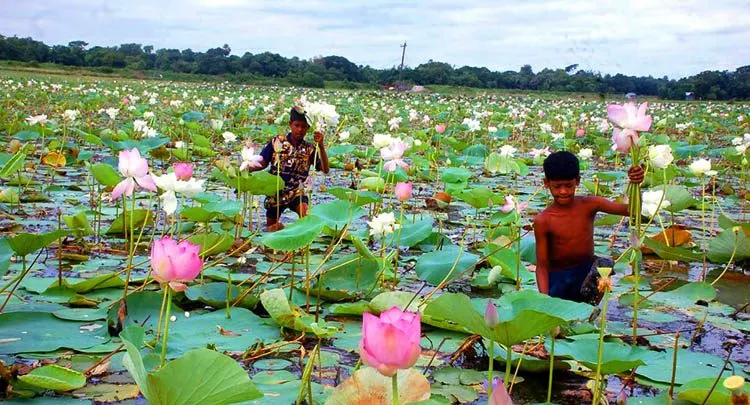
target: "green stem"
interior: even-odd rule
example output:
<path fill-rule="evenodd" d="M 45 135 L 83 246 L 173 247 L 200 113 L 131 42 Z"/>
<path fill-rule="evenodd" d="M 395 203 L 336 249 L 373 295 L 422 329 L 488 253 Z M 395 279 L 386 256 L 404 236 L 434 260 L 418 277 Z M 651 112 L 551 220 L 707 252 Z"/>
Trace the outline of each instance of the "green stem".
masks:
<path fill-rule="evenodd" d="M 601 373 L 601 367 L 603 355 L 603 342 L 606 323 L 606 317 L 609 293 L 608 287 L 605 291 L 603 299 L 603 305 L 601 315 L 601 320 L 599 333 L 599 337 L 597 361 L 597 365 L 595 377 L 595 387 L 594 391 L 593 404 L 599 404 L 602 391 L 600 387 Z"/>
<path fill-rule="evenodd" d="M 554 358 L 555 342 L 556 340 L 554 336 L 552 336 L 549 367 L 548 390 L 547 394 L 546 403 L 551 403 L 551 395 L 553 379 L 554 363 Z"/>
<path fill-rule="evenodd" d="M 398 268 L 400 249 L 400 245 L 401 233 L 403 228 L 404 208 L 404 203 L 402 202 L 400 206 L 400 214 L 399 223 L 400 225 L 398 231 L 396 242 L 396 249 L 393 272 L 394 272 L 393 278 L 394 288 L 398 283 Z"/>
<path fill-rule="evenodd" d="M 399 403 L 399 399 L 398 378 L 398 372 L 391 377 L 392 381 L 392 396 L 393 402 L 392 400 L 393 405 L 398 405 Z"/>
<path fill-rule="evenodd" d="M 159 319 L 157 324 L 156 339 L 157 339 L 157 341 L 161 334 L 161 330 L 163 323 L 163 318 L 165 307 L 167 300 L 167 292 L 166 288 L 163 292 L 163 297 L 161 306 L 159 314 Z"/>
<path fill-rule="evenodd" d="M 490 339 L 489 343 L 490 347 L 489 346 L 489 351 L 488 382 L 487 395 L 488 399 L 492 394 L 493 375 L 494 355 L 494 341 Z"/>
<path fill-rule="evenodd" d="M 231 273 L 227 273 L 227 281 L 226 302 L 226 317 L 227 319 L 231 319 L 231 312 L 230 314 L 231 307 L 230 302 L 231 298 L 232 284 L 231 277 Z"/>
<path fill-rule="evenodd" d="M 167 349 L 167 345 L 168 333 L 170 321 L 170 313 L 172 300 L 172 296 L 171 287 L 166 286 L 167 290 L 167 305 L 164 323 L 164 333 L 162 343 L 162 349 L 161 356 L 160 365 L 162 368 L 165 364 Z"/>
<path fill-rule="evenodd" d="M 506 355 L 506 362 L 505 379 L 504 384 L 507 390 L 510 386 L 511 362 L 512 362 L 512 347 L 509 343 L 506 347 L 507 352 Z"/>
<path fill-rule="evenodd" d="M 128 288 L 130 280 L 132 267 L 133 258 L 135 250 L 134 241 L 134 218 L 135 204 L 136 196 L 135 198 L 135 191 L 132 196 L 131 208 L 129 222 L 130 232 L 129 236 L 128 255 L 128 264 L 126 268 L 126 279 L 124 288 L 123 299 L 123 303 L 127 309 L 127 302 Z M 125 208 L 127 202 L 123 201 L 123 224 L 127 216 Z"/>

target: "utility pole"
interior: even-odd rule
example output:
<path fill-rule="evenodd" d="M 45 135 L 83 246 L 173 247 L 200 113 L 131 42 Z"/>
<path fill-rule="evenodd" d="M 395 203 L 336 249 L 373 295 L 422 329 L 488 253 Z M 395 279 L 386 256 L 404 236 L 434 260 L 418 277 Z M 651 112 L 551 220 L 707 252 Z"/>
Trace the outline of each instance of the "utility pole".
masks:
<path fill-rule="evenodd" d="M 402 49 L 402 55 L 400 67 L 399 72 L 399 82 L 403 81 L 402 80 L 403 69 L 405 54 L 406 47 L 407 45 L 406 41 L 400 46 Z"/>

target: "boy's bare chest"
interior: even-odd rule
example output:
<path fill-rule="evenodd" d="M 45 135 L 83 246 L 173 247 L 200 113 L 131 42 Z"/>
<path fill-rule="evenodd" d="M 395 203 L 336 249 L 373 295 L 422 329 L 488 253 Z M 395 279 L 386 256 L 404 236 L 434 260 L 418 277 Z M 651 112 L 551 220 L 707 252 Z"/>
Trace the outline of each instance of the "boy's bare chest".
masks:
<path fill-rule="evenodd" d="M 549 222 L 548 232 L 554 242 L 561 241 L 572 241 L 579 240 L 584 242 L 591 238 L 593 233 L 593 216 L 587 212 L 577 211 L 549 212 L 547 217 Z"/>

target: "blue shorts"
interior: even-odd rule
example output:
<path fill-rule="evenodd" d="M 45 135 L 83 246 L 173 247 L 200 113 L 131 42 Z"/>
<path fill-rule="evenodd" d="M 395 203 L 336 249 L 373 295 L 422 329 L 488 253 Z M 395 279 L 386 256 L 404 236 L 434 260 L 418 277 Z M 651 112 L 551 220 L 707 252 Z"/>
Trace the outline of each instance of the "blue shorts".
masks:
<path fill-rule="evenodd" d="M 549 296 L 555 297 L 578 302 L 585 302 L 586 300 L 581 293 L 581 289 L 586 278 L 595 262 L 595 258 L 575 266 L 561 270 L 553 271 L 548 271 L 549 289 Z"/>

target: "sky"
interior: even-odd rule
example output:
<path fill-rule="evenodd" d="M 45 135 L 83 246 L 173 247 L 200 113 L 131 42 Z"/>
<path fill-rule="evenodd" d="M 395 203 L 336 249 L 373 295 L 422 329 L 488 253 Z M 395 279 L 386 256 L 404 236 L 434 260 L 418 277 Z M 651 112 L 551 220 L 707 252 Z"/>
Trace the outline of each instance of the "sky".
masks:
<path fill-rule="evenodd" d="M 0 0 L 0 35 L 30 36 L 49 45 L 64 44 L 74 40 L 84 40 L 92 45 L 112 46 L 124 43 L 139 43 L 160 48 L 189 48 L 199 52 L 228 43 L 234 54 L 272 52 L 287 57 L 343 56 L 356 64 L 382 68 L 397 66 L 401 59 L 402 44 L 406 42 L 405 65 L 415 67 L 430 60 L 446 62 L 458 68 L 464 65 L 489 68 L 494 71 L 518 70 L 526 63 L 536 72 L 544 68 L 555 69 L 578 63 L 580 69 L 604 73 L 677 78 L 693 75 L 706 70 L 731 70 L 750 64 L 750 1 L 746 0 L 579 0 L 465 0 L 368 0 L 312 1 L 242 0 Z"/>

